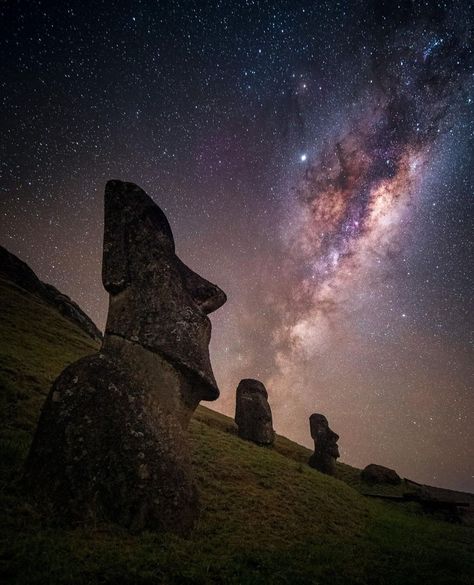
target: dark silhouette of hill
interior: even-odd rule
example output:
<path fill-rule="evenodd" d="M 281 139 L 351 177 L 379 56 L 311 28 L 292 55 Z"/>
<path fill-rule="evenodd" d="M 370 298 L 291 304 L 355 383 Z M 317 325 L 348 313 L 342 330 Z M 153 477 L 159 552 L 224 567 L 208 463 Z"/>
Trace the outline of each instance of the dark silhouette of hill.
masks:
<path fill-rule="evenodd" d="M 58 290 L 53 285 L 42 282 L 28 265 L 5 248 L 0 245 L 0 278 L 15 284 L 25 290 L 40 298 L 48 304 L 57 309 L 61 314 L 75 323 L 88 335 L 95 340 L 99 340 L 103 337 L 100 331 L 93 322 L 72 299 Z"/>

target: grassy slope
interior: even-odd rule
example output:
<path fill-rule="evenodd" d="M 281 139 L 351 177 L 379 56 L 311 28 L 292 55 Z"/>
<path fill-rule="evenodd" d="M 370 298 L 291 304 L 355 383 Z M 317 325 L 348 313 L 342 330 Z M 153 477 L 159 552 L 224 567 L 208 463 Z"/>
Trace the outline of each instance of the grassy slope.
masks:
<path fill-rule="evenodd" d="M 79 358 L 95 351 L 98 346 L 84 332 L 39 299 L 13 284 L 0 279 L 0 449 L 1 463 L 5 462 L 5 457 L 10 461 L 16 458 L 22 459 L 26 453 L 38 418 L 40 409 L 52 381 L 66 365 Z"/>
<path fill-rule="evenodd" d="M 195 465 L 201 493 L 202 512 L 199 524 L 189 540 L 166 535 L 145 534 L 133 537 L 112 526 L 64 531 L 55 529 L 31 510 L 19 494 L 16 481 L 45 394 L 51 381 L 67 363 L 96 349 L 95 344 L 70 322 L 20 289 L 0 282 L 0 415 L 1 419 L 0 450 L 2 465 L 0 535 L 0 581 L 7 583 L 89 584 L 148 583 L 272 583 L 468 584 L 474 581 L 473 529 L 446 523 L 421 515 L 414 504 L 400 508 L 395 505 L 366 499 L 359 494 L 360 484 L 357 471 L 348 466 L 338 465 L 338 479 L 327 477 L 306 466 L 309 450 L 279 436 L 274 449 L 262 448 L 236 438 L 233 422 L 226 417 L 200 406 L 191 426 Z"/>

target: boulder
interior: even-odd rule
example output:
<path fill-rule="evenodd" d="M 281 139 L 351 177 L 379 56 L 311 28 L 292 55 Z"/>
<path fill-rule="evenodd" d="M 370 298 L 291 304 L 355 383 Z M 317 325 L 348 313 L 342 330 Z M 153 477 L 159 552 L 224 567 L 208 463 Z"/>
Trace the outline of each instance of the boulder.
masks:
<path fill-rule="evenodd" d="M 402 481 L 399 475 L 393 470 L 389 468 L 379 465 L 373 464 L 368 464 L 361 472 L 361 479 L 367 483 L 380 484 L 400 485 Z"/>

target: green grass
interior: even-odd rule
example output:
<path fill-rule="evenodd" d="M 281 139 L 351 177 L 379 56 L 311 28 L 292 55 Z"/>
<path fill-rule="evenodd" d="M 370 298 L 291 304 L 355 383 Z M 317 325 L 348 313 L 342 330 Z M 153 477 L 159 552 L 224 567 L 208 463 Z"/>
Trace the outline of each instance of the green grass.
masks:
<path fill-rule="evenodd" d="M 200 406 L 191 424 L 194 464 L 200 490 L 202 511 L 199 522 L 190 539 L 147 533 L 135 537 L 110 524 L 68 531 L 55 529 L 33 511 L 20 496 L 17 480 L 44 397 L 51 381 L 67 363 L 96 349 L 96 345 L 71 323 L 33 297 L 8 284 L 0 287 L 2 337 L 0 343 L 1 391 L 1 451 L 2 465 L 0 535 L 0 583 L 64 585 L 141 584 L 317 584 L 447 584 L 466 585 L 474 582 L 473 528 L 435 520 L 421 513 L 415 504 L 403 506 L 367 499 L 359 493 L 368 489 L 359 479 L 359 470 L 339 463 L 336 478 L 327 477 L 306 466 L 309 450 L 279 435 L 274 448 L 260 447 L 237 438 L 232 419 Z M 387 488 L 394 493 L 401 488 Z"/>
<path fill-rule="evenodd" d="M 12 474 L 22 462 L 27 452 L 38 418 L 41 407 L 52 382 L 65 366 L 78 358 L 96 351 L 99 345 L 86 335 L 83 331 L 38 298 L 11 283 L 0 279 L 0 462 L 1 482 Z"/>

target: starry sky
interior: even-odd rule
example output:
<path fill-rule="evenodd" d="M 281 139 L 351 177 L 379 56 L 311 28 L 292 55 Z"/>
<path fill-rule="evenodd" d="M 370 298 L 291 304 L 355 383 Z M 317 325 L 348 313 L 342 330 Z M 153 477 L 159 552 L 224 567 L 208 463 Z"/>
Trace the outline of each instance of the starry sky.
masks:
<path fill-rule="evenodd" d="M 361 467 L 373 462 L 395 468 L 403 476 L 434 485 L 474 491 L 474 406 L 472 340 L 473 99 L 472 6 L 470 2 L 340 0 L 322 1 L 84 1 L 8 0 L 0 4 L 1 64 L 0 243 L 29 263 L 38 275 L 75 299 L 102 329 L 105 323 L 108 302 L 100 278 L 104 184 L 110 177 L 138 183 L 167 213 L 182 260 L 227 292 L 229 302 L 212 316 L 211 357 L 222 397 L 210 406 L 233 416 L 236 386 L 242 377 L 257 377 L 267 385 L 276 431 L 311 447 L 308 418 L 312 412 L 324 413 L 340 438 L 341 461 Z"/>

